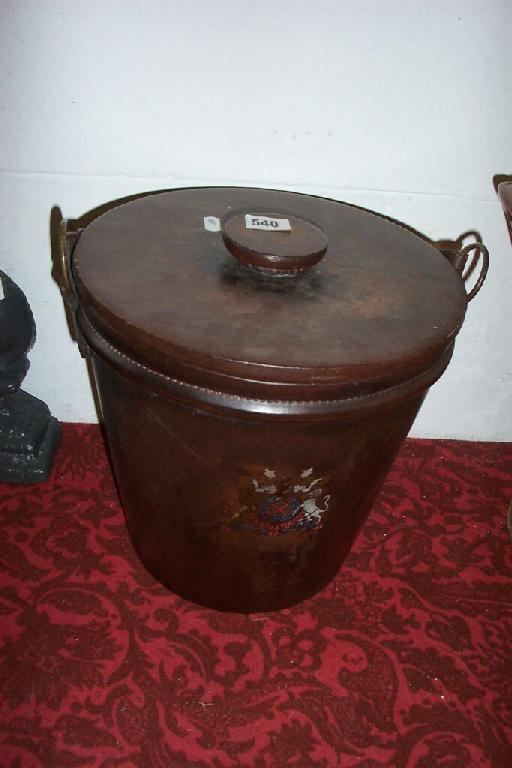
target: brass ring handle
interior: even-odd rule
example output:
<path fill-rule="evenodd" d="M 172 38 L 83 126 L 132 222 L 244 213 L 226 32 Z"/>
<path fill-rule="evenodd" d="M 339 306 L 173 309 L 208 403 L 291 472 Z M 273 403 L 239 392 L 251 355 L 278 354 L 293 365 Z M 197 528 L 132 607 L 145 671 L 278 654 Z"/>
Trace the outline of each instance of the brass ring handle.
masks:
<path fill-rule="evenodd" d="M 72 250 L 82 230 L 72 230 L 69 226 L 69 220 L 62 219 L 59 226 L 59 269 L 58 282 L 68 313 L 67 315 L 72 337 L 78 344 L 79 350 L 82 357 L 86 358 L 89 352 L 87 344 L 79 328 L 77 320 L 77 314 L 79 307 L 79 300 L 72 272 Z"/>
<path fill-rule="evenodd" d="M 74 294 L 73 284 L 70 274 L 68 232 L 68 219 L 61 219 L 59 226 L 59 266 L 60 276 L 59 284 L 62 292 L 65 298 Z"/>
<path fill-rule="evenodd" d="M 468 303 L 477 295 L 485 280 L 489 266 L 489 253 L 487 247 L 481 243 L 471 243 L 462 248 L 455 260 L 454 267 L 461 276 L 465 283 L 467 278 L 463 278 L 463 271 L 466 264 L 468 255 L 472 251 L 478 251 L 482 258 L 482 264 L 479 276 L 475 284 L 467 296 Z"/>

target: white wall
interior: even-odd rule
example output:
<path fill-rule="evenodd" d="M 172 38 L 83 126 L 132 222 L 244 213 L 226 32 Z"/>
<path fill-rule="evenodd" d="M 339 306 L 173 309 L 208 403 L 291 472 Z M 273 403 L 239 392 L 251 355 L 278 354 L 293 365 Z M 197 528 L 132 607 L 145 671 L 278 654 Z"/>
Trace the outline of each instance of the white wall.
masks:
<path fill-rule="evenodd" d="M 494 173 L 512 173 L 512 55 L 511 50 L 512 4 L 509 0 L 215 0 L 1 0 L 1 147 L 0 264 L 26 290 L 39 326 L 25 388 L 46 401 L 61 420 L 92 421 L 96 418 L 84 365 L 68 335 L 60 295 L 50 276 L 49 216 L 52 205 L 59 204 L 67 217 L 74 217 L 107 200 L 145 190 L 187 185 L 220 184 L 260 185 L 321 194 L 367 206 L 406 221 L 434 238 L 455 236 L 469 228 L 479 229 L 491 252 L 492 265 L 487 284 L 469 310 L 450 368 L 429 396 L 413 431 L 420 436 L 512 440 L 512 306 L 512 249 L 492 183 Z"/>

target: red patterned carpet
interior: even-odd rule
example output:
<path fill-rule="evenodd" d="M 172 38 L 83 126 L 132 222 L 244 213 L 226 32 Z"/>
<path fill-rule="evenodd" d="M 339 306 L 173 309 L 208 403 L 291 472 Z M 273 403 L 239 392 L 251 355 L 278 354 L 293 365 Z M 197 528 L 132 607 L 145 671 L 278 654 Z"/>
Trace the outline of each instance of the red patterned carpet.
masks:
<path fill-rule="evenodd" d="M 504 768 L 512 767 L 512 545 L 505 526 L 506 508 L 512 493 L 512 445 L 408 440 L 353 551 L 335 581 L 318 596 L 295 608 L 271 614 L 229 615 L 200 608 L 170 594 L 143 570 L 129 544 L 98 427 L 67 425 L 50 483 L 32 487 L 0 486 L 0 616 L 0 765 L 4 768 L 106 768 L 255 767 L 462 768 L 466 766 Z"/>

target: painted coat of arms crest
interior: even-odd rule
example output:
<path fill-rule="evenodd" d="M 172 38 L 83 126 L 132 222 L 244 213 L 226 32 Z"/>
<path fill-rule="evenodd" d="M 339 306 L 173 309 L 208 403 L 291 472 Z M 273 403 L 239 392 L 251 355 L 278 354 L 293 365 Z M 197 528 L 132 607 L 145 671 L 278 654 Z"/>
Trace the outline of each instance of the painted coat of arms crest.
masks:
<path fill-rule="evenodd" d="M 324 491 L 329 478 L 325 475 L 321 476 L 316 474 L 314 468 L 305 469 L 294 477 L 267 468 L 258 476 L 242 476 L 239 497 L 240 504 L 239 513 L 229 521 L 230 527 L 240 530 L 252 531 L 267 536 L 278 536 L 293 532 L 304 532 L 322 528 L 322 517 L 329 507 L 330 495 Z"/>

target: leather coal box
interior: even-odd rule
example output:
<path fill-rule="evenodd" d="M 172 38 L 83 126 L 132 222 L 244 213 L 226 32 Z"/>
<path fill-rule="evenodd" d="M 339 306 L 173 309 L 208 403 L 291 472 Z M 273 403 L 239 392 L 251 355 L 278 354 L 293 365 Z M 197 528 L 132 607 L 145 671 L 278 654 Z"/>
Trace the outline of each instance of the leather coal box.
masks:
<path fill-rule="evenodd" d="M 344 560 L 429 389 L 447 367 L 469 301 L 481 287 L 488 265 L 488 252 L 479 241 L 462 248 L 462 240 L 436 244 L 407 227 L 369 211 L 332 200 L 295 193 L 247 188 L 214 187 L 175 190 L 143 196 L 112 208 L 81 228 L 62 224 L 62 289 L 74 317 L 81 350 L 90 357 L 110 454 L 131 540 L 145 567 L 173 592 L 205 606 L 228 611 L 267 611 L 289 606 L 311 596 L 331 579 Z M 468 296 L 464 280 L 472 271 L 474 285 Z"/>

